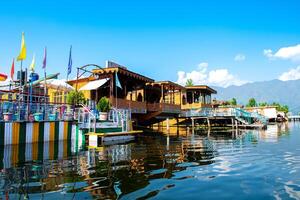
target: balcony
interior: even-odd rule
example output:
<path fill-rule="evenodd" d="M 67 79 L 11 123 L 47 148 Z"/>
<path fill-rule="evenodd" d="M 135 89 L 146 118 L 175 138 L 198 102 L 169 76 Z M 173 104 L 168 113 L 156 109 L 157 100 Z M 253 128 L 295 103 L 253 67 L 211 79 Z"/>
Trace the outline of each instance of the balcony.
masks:
<path fill-rule="evenodd" d="M 131 113 L 138 113 L 143 114 L 147 113 L 147 109 L 146 102 L 133 101 L 124 99 L 116 98 L 110 98 L 110 101 L 113 106 L 118 108 L 125 109 L 130 109 L 131 111 Z"/>
<path fill-rule="evenodd" d="M 193 103 L 189 104 L 191 103 L 182 104 L 181 107 L 183 110 L 197 109 L 204 108 L 211 108 L 211 104 L 207 104 L 199 102 L 200 103 Z"/>
<path fill-rule="evenodd" d="M 168 113 L 177 114 L 181 113 L 181 107 L 180 105 L 164 103 L 151 103 L 153 104 L 148 103 L 147 106 L 147 110 L 150 112 L 155 112 L 159 111 L 163 113 Z"/>

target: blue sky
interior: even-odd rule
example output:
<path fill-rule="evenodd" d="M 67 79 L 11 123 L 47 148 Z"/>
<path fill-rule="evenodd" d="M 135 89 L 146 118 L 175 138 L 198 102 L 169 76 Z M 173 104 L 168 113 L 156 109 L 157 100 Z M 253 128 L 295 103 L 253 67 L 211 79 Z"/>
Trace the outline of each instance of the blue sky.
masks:
<path fill-rule="evenodd" d="M 48 60 L 47 69 L 48 73 L 61 72 L 60 78 L 66 78 L 68 61 L 69 47 L 73 45 L 73 72 L 71 77 L 75 77 L 75 68 L 91 62 L 104 66 L 105 60 L 111 60 L 126 66 L 130 69 L 151 77 L 157 80 L 170 80 L 182 82 L 191 77 L 198 83 L 205 83 L 213 85 L 227 86 L 231 84 L 240 84 L 250 81 L 258 81 L 269 80 L 281 77 L 285 73 L 283 80 L 300 79 L 300 69 L 296 68 L 300 64 L 297 53 L 299 49 L 296 45 L 300 44 L 300 14 L 299 10 L 300 2 L 291 0 L 281 1 L 233 1 L 226 0 L 195 1 L 187 0 L 183 1 L 169 0 L 161 1 L 157 0 L 145 1 L 136 0 L 122 1 L 95 1 L 69 1 L 65 0 L 57 1 L 16 1 L 0 1 L 0 72 L 8 73 L 13 58 L 17 56 L 20 48 L 21 32 L 24 30 L 27 48 L 27 58 L 23 66 L 29 66 L 34 51 L 36 55 L 36 72 L 41 72 L 44 45 L 48 47 Z M 277 51 L 284 47 L 292 47 L 281 53 Z M 264 50 L 272 50 L 272 53 L 263 55 Z M 178 71 L 181 71 L 181 80 L 178 80 Z M 20 67 L 18 62 L 15 67 Z"/>

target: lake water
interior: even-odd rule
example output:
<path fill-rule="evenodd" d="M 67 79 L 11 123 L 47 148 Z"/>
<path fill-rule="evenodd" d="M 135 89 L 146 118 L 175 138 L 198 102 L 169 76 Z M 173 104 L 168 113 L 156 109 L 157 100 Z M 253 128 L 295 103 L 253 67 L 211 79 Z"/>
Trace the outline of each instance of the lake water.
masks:
<path fill-rule="evenodd" d="M 291 123 L 268 126 L 268 130 L 230 131 L 216 132 L 194 131 L 185 129 L 173 130 L 168 134 L 163 130 L 164 134 L 153 132 L 148 132 L 134 140 L 123 143 L 106 145 L 92 150 L 83 149 L 78 151 L 66 150 L 64 155 L 51 157 L 47 159 L 38 159 L 34 161 L 26 160 L 26 156 L 16 155 L 16 163 L 8 165 L 5 160 L 7 155 L 14 147 L 6 147 L 0 152 L 3 159 L 0 181 L 0 186 L 2 198 L 17 199 L 27 198 L 34 199 L 172 199 L 300 199 L 300 123 Z M 58 143 L 50 146 L 66 148 L 71 148 L 72 145 Z M 25 158 L 19 160 L 20 156 Z"/>

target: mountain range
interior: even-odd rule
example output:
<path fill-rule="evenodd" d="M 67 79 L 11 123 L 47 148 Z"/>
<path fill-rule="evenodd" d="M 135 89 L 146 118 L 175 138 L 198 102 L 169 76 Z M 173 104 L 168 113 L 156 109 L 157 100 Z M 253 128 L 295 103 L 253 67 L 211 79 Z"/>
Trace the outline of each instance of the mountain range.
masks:
<path fill-rule="evenodd" d="M 238 104 L 247 104 L 249 98 L 255 98 L 257 102 L 265 102 L 269 103 L 276 102 L 287 105 L 289 106 L 289 110 L 295 114 L 296 113 L 300 112 L 300 80 L 283 81 L 275 79 L 277 80 L 258 82 L 249 83 L 239 86 L 230 86 L 226 88 L 220 87 L 211 87 L 218 91 L 216 96 L 215 96 L 217 100 L 229 100 L 236 97 Z"/>

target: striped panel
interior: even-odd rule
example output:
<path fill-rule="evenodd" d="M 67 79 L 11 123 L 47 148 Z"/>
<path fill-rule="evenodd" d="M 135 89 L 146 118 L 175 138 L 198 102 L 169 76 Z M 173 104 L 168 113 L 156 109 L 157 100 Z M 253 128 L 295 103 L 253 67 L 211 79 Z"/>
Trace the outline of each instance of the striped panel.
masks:
<path fill-rule="evenodd" d="M 49 147 L 48 155 L 50 160 L 53 160 L 54 158 L 54 142 L 53 141 L 49 141 L 48 143 Z"/>
<path fill-rule="evenodd" d="M 32 144 L 28 143 L 27 145 L 26 143 L 25 154 L 25 161 L 29 161 L 33 160 L 32 155 L 33 151 L 32 150 Z"/>
<path fill-rule="evenodd" d="M 72 154 L 72 152 L 76 152 L 75 147 L 75 141 L 74 141 L 76 137 L 76 130 L 75 128 L 74 130 L 75 126 L 73 126 L 72 122 L 68 122 L 68 141 L 67 139 L 68 143 L 68 156 L 71 156 Z"/>
<path fill-rule="evenodd" d="M 12 144 L 18 144 L 19 142 L 19 135 L 20 127 L 20 123 L 12 123 Z"/>
<path fill-rule="evenodd" d="M 64 140 L 62 141 L 63 145 L 63 156 L 65 159 L 68 155 L 68 141 L 66 140 Z"/>
<path fill-rule="evenodd" d="M 32 142 L 35 143 L 39 141 L 39 123 L 35 122 L 33 123 L 32 124 Z"/>
<path fill-rule="evenodd" d="M 3 165 L 4 158 L 3 160 L 4 156 L 4 145 L 1 145 L 0 148 L 0 169 L 3 169 L 4 163 Z M 3 126 L 4 128 L 4 123 Z"/>
<path fill-rule="evenodd" d="M 19 147 L 18 149 L 19 145 L 15 144 L 13 145 L 12 145 L 11 162 L 12 166 L 16 166 L 17 163 L 19 158 L 18 156 L 19 152 Z"/>
<path fill-rule="evenodd" d="M 59 137 L 59 122 L 58 121 L 54 122 L 55 126 L 54 124 L 54 130 L 55 128 L 54 133 L 54 159 L 57 159 L 58 157 L 58 153 L 59 143 L 58 145 Z"/>
<path fill-rule="evenodd" d="M 49 128 L 50 126 L 49 131 L 49 139 L 47 140 L 51 141 L 54 141 L 55 139 L 55 122 L 49 122 Z"/>
<path fill-rule="evenodd" d="M 38 156 L 37 160 L 43 160 L 43 155 L 44 143 L 45 133 L 46 123 L 42 122 L 38 123 L 39 125 L 39 130 L 38 141 L 38 145 L 37 156 Z"/>
<path fill-rule="evenodd" d="M 0 122 L 0 145 L 3 146 L 4 145 L 5 133 L 5 123 L 4 122 Z"/>
<path fill-rule="evenodd" d="M 64 147 L 64 143 L 67 141 L 61 140 L 56 142 L 58 142 L 58 159 L 62 159 L 64 156 L 64 151 L 65 153 L 64 149 L 65 151 Z"/>
<path fill-rule="evenodd" d="M 25 144 L 26 142 L 26 130 L 27 124 L 26 122 L 23 122 L 19 123 L 19 144 Z M 25 146 L 24 148 L 24 153 L 25 151 Z"/>
<path fill-rule="evenodd" d="M 12 150 L 12 145 L 5 145 L 4 148 L 4 152 L 3 163 L 3 167 L 6 168 L 10 168 L 11 166 L 11 155 L 12 151 L 11 148 Z"/>
<path fill-rule="evenodd" d="M 52 132 L 54 132 L 54 128 L 52 127 L 53 128 L 50 127 L 52 123 L 48 122 L 45 122 L 44 125 L 44 137 L 43 141 L 48 142 L 46 141 L 50 141 L 50 134 L 52 128 Z"/>
<path fill-rule="evenodd" d="M 67 140 L 68 138 L 68 122 L 64 122 L 64 136 L 63 140 Z"/>
<path fill-rule="evenodd" d="M 49 158 L 49 141 L 45 141 L 47 142 L 44 142 L 43 157 L 44 160 L 48 160 Z"/>
<path fill-rule="evenodd" d="M 33 141 L 33 123 L 27 123 L 26 126 L 26 143 L 32 143 Z"/>
<path fill-rule="evenodd" d="M 38 151 L 39 143 L 35 142 L 31 144 L 32 148 L 32 160 L 38 160 Z M 34 124 L 36 124 L 35 122 Z"/>
<path fill-rule="evenodd" d="M 12 144 L 12 123 L 5 123 L 5 128 L 4 143 L 5 145 L 9 145 Z"/>
<path fill-rule="evenodd" d="M 59 139 L 59 130 L 60 132 L 59 127 L 59 122 L 57 121 L 55 122 L 54 123 L 54 141 L 58 141 Z"/>
<path fill-rule="evenodd" d="M 64 136 L 65 122 L 59 122 L 59 140 L 64 140 Z"/>

